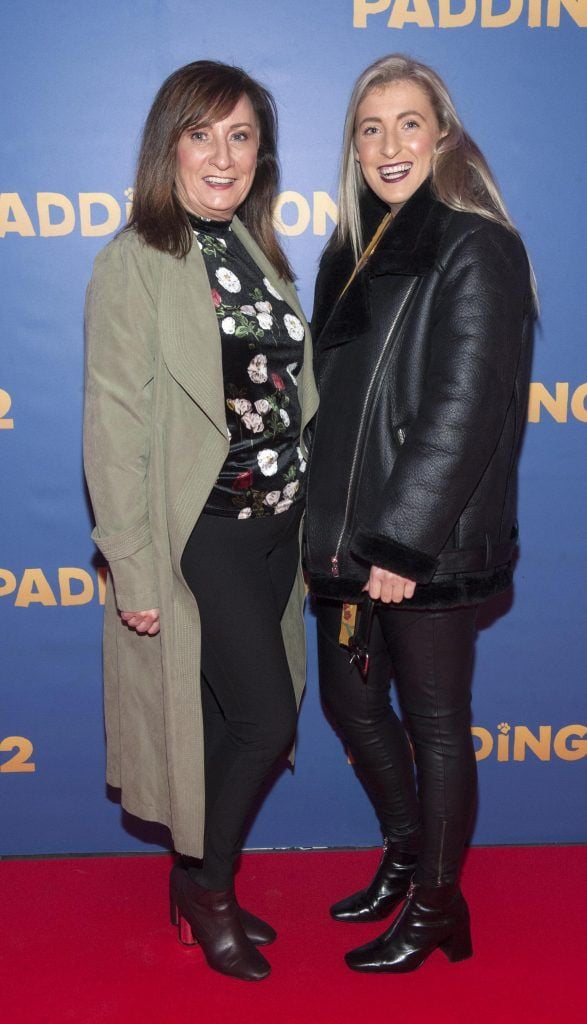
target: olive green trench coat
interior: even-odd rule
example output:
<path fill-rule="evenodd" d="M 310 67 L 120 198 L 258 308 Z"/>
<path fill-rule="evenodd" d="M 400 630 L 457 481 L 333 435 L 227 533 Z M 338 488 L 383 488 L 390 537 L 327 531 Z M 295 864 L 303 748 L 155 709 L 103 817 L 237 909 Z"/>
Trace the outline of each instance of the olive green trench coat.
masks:
<path fill-rule="evenodd" d="M 169 826 L 177 852 L 202 857 L 204 818 L 204 772 L 200 674 L 200 625 L 197 604 L 182 575 L 180 561 L 187 541 L 228 453 L 220 336 L 206 269 L 198 245 L 182 261 L 144 245 L 132 230 L 115 238 L 96 258 L 86 306 L 86 394 L 84 436 L 85 470 L 97 524 L 92 536 L 111 568 L 106 600 L 104 631 L 105 716 L 107 739 L 107 782 L 122 789 L 122 804 L 131 814 Z M 258 266 L 306 326 L 304 364 L 298 378 L 304 428 L 318 408 L 309 332 L 293 286 L 280 279 L 243 225 L 235 217 L 233 229 Z M 304 586 L 300 568 L 281 626 L 298 703 L 305 683 Z M 162 626 L 156 638 L 137 634 L 122 623 L 116 610 L 144 610 L 159 606 Z M 219 565 L 219 572 L 225 572 L 230 586 L 230 567 Z"/>

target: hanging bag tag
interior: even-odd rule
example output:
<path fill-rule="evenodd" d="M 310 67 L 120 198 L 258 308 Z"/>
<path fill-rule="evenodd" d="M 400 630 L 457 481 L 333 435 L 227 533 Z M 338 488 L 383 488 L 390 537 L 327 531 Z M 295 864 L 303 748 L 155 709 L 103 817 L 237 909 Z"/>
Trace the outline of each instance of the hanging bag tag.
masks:
<path fill-rule="evenodd" d="M 356 665 L 364 681 L 368 673 L 370 657 L 368 648 L 375 605 L 374 600 L 366 594 L 362 604 L 358 607 L 354 634 L 348 639 L 349 659 L 351 665 Z"/>

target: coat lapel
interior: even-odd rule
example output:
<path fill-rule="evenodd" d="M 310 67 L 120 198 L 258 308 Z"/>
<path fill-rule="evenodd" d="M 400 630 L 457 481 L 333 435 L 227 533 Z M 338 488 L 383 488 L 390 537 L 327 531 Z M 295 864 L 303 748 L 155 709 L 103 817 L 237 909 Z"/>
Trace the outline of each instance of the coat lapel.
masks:
<path fill-rule="evenodd" d="M 162 349 L 165 361 L 170 373 L 203 411 L 225 438 L 227 431 L 225 412 L 220 333 L 214 308 L 206 269 L 199 247 L 194 245 L 185 260 L 165 256 L 160 296 Z"/>
<path fill-rule="evenodd" d="M 313 324 L 314 337 L 321 348 L 329 348 L 349 341 L 366 331 L 371 323 L 370 282 L 373 278 L 387 275 L 406 277 L 423 276 L 431 270 L 435 263 L 444 231 L 451 211 L 435 198 L 428 182 L 424 182 L 400 211 L 387 230 L 364 270 L 358 274 L 339 303 L 338 299 L 354 267 L 354 258 L 348 245 L 341 249 L 331 245 L 324 254 L 317 286 Z M 366 190 L 361 198 L 361 215 L 365 243 L 369 241 L 387 211 L 387 207 L 370 190 Z"/>

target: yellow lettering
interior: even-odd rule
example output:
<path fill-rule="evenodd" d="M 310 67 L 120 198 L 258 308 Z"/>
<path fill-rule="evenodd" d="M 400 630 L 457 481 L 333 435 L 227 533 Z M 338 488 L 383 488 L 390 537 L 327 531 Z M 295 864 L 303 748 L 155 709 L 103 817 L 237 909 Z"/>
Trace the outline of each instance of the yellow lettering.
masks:
<path fill-rule="evenodd" d="M 101 605 L 105 605 L 108 574 L 108 570 L 107 566 L 99 566 L 97 570 L 98 594 L 98 600 Z"/>
<path fill-rule="evenodd" d="M 33 603 L 39 603 L 48 606 L 57 606 L 57 601 L 41 568 L 29 568 L 24 571 L 15 602 L 15 606 L 20 607 L 27 607 Z"/>
<path fill-rule="evenodd" d="M 28 773 L 37 771 L 35 763 L 28 760 L 33 752 L 33 746 L 30 740 L 19 736 L 10 736 L 0 741 L 0 751 L 4 752 L 15 750 L 16 752 L 6 761 L 0 765 L 0 772 L 7 773 L 12 773 L 21 772 Z"/>
<path fill-rule="evenodd" d="M 353 27 L 358 28 L 365 28 L 367 23 L 367 17 L 373 14 L 377 14 L 382 12 L 390 6 L 391 0 L 354 0 L 353 21 Z"/>
<path fill-rule="evenodd" d="M 499 733 L 497 740 L 497 761 L 504 762 L 509 759 L 509 733 Z"/>
<path fill-rule="evenodd" d="M 4 237 L 7 233 L 12 232 L 17 233 L 23 237 L 30 236 L 35 236 L 35 231 L 31 220 L 18 193 L 0 193 L 0 237 Z"/>
<path fill-rule="evenodd" d="M 279 195 L 275 204 L 273 216 L 274 221 L 277 231 L 286 236 L 296 236 L 301 234 L 306 230 L 310 223 L 311 217 L 311 212 L 309 203 L 301 193 L 293 191 L 284 191 Z M 282 216 L 284 207 L 289 204 L 293 204 L 296 208 L 297 214 L 297 220 L 291 225 L 286 224 Z"/>
<path fill-rule="evenodd" d="M 120 224 L 122 215 L 120 206 L 114 197 L 107 193 L 98 192 L 94 193 L 79 193 L 79 203 L 81 235 L 94 237 L 107 235 L 117 230 Z M 92 209 L 96 206 L 102 206 L 107 212 L 106 219 L 94 224 L 92 220 Z"/>
<path fill-rule="evenodd" d="M 434 20 L 429 5 L 428 0 L 395 0 L 389 19 L 387 24 L 389 28 L 403 28 L 406 23 L 415 23 L 422 28 L 434 28 Z M 409 9 L 412 4 L 414 9 Z"/>
<path fill-rule="evenodd" d="M 526 748 L 532 751 L 540 760 L 545 761 L 550 760 L 550 749 L 552 730 L 551 726 L 540 726 L 538 737 L 534 734 L 525 726 L 517 726 L 515 730 L 514 743 L 514 761 L 524 761 Z"/>
<path fill-rule="evenodd" d="M 564 7 L 567 12 L 575 23 L 580 27 L 587 27 L 587 0 L 548 0 L 547 15 L 547 26 L 550 27 L 558 28 L 560 24 L 560 15 L 561 7 Z"/>
<path fill-rule="evenodd" d="M 474 19 L 476 11 L 476 0 L 464 0 L 464 8 L 460 11 L 456 13 L 452 11 L 451 6 L 452 0 L 439 0 L 439 19 L 438 23 L 440 28 L 453 28 L 462 27 L 471 24 Z M 458 0 L 462 4 L 463 0 Z M 538 0 L 539 4 L 542 1 Z"/>
<path fill-rule="evenodd" d="M 587 383 L 584 383 L 577 388 L 573 394 L 571 401 L 571 410 L 574 417 L 581 422 L 587 422 L 587 409 L 586 405 L 587 393 Z"/>
<path fill-rule="evenodd" d="M 480 741 L 480 745 L 475 754 L 477 761 L 479 761 L 489 757 L 492 752 L 494 744 L 494 740 L 492 735 L 487 729 L 480 727 L 472 727 L 471 732 L 474 738 Z"/>
<path fill-rule="evenodd" d="M 99 604 L 105 605 L 108 576 L 108 567 L 103 565 L 97 567 L 96 573 L 97 581 L 97 593 Z"/>
<path fill-rule="evenodd" d="M 542 22 L 542 0 L 528 0 L 528 25 L 532 28 L 541 26 Z"/>
<path fill-rule="evenodd" d="M 314 201 L 313 206 L 313 232 L 315 235 L 324 236 L 327 230 L 326 218 L 329 217 L 334 225 L 337 221 L 337 206 L 335 201 L 331 198 L 329 194 L 323 191 L 318 191 L 313 194 Z"/>
<path fill-rule="evenodd" d="M 587 727 L 581 725 L 573 724 L 560 729 L 555 736 L 553 747 L 556 755 L 563 760 L 572 761 L 580 759 L 587 756 Z M 572 740 L 568 745 L 567 740 Z"/>
<path fill-rule="evenodd" d="M 92 601 L 94 594 L 94 583 L 89 573 L 85 570 L 80 568 L 67 567 L 58 569 L 58 574 L 61 605 L 66 606 L 82 605 Z M 74 593 L 72 590 L 72 580 L 81 583 L 81 589 Z"/>
<path fill-rule="evenodd" d="M 555 392 L 554 397 L 542 383 L 533 382 L 530 386 L 528 417 L 529 422 L 534 423 L 540 422 L 542 405 L 556 422 L 567 423 L 569 390 L 569 384 L 561 382 L 555 383 Z"/>
<path fill-rule="evenodd" d="M 0 568 L 0 597 L 3 597 L 14 592 L 16 589 L 17 580 L 15 575 L 8 569 Z"/>
<path fill-rule="evenodd" d="M 52 192 L 39 192 L 37 196 L 37 208 L 39 223 L 39 229 L 41 237 L 61 236 L 69 234 L 75 229 L 75 212 L 72 202 L 63 194 Z M 59 221 L 51 221 L 51 208 L 59 209 L 62 215 Z"/>
<path fill-rule="evenodd" d="M 7 413 L 11 410 L 12 400 L 10 394 L 6 391 L 0 388 L 0 429 L 14 429 L 14 419 L 7 417 Z"/>
<path fill-rule="evenodd" d="M 523 0 L 509 0 L 509 6 L 506 11 L 496 14 L 493 13 L 493 0 L 482 0 L 481 26 L 487 28 L 499 28 L 508 26 L 517 21 L 522 13 L 523 7 Z"/>

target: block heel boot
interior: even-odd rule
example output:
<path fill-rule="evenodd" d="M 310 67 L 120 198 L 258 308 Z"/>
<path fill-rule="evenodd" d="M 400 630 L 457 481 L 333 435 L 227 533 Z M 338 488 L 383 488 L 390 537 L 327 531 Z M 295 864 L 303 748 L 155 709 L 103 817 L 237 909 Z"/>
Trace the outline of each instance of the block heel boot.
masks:
<path fill-rule="evenodd" d="M 180 940 L 192 944 L 196 943 L 200 945 L 209 966 L 220 973 L 248 981 L 263 980 L 270 972 L 270 964 L 246 935 L 241 921 L 233 889 L 219 891 L 206 889 L 189 879 L 186 873 L 182 872 L 170 879 L 170 902 L 171 922 L 178 927 Z"/>
<path fill-rule="evenodd" d="M 465 900 L 457 885 L 426 886 L 417 884 L 411 886 L 404 907 L 392 925 L 378 938 L 347 953 L 344 960 L 351 969 L 362 972 L 383 973 L 406 973 L 419 968 L 434 950 L 441 949 L 452 963 L 472 957 L 469 911 Z"/>
<path fill-rule="evenodd" d="M 238 914 L 247 938 L 256 946 L 268 945 L 274 942 L 277 937 L 277 933 L 271 925 L 242 907 L 237 902 Z M 171 923 L 175 925 L 177 923 L 173 916 L 173 895 L 182 883 L 188 890 L 192 880 L 186 868 L 178 862 L 172 869 L 170 879 L 170 892 L 172 896 L 172 914 Z M 193 937 L 188 923 L 184 919 L 182 928 L 180 932 L 180 941 L 186 945 L 197 945 L 197 940 Z M 181 881 L 180 875 L 185 876 Z"/>

